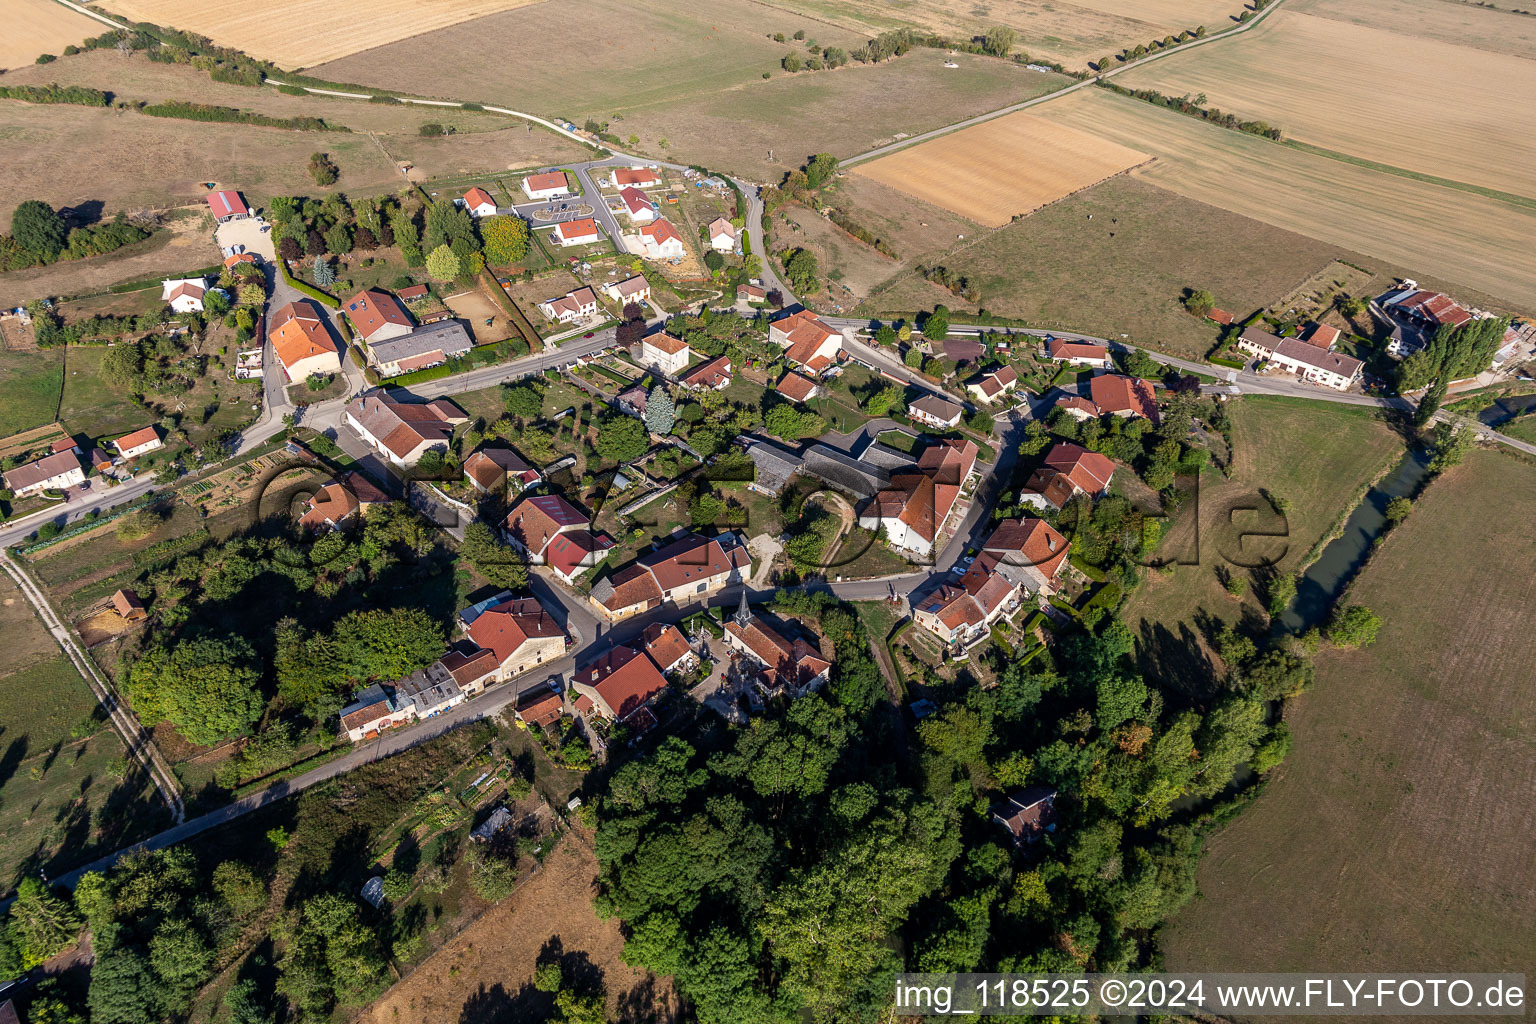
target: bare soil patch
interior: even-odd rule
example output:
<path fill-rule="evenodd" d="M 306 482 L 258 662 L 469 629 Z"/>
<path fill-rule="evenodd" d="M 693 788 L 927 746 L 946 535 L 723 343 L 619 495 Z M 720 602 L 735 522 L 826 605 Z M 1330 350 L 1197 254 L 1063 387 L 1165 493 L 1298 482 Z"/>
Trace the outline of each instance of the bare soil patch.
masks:
<path fill-rule="evenodd" d="M 1254 805 L 1212 839 L 1197 875 L 1204 898 L 1190 903 L 1164 933 L 1168 970 L 1307 970 L 1326 963 L 1336 970 L 1377 971 L 1432 964 L 1443 970 L 1525 970 L 1536 935 L 1536 757 L 1529 739 L 1536 727 L 1536 692 L 1530 670 L 1536 651 L 1529 611 L 1536 599 L 1536 554 L 1526 526 L 1536 514 L 1536 468 L 1495 452 L 1476 452 L 1429 487 L 1403 525 L 1388 535 L 1348 595 L 1385 618 L 1377 643 L 1361 651 L 1326 651 L 1317 657 L 1318 685 L 1287 709 L 1295 749 Z"/>
<path fill-rule="evenodd" d="M 517 1019 L 520 1006 L 525 1012 L 542 1004 L 543 995 L 532 988 L 533 969 L 542 961 L 580 955 L 599 973 L 609 994 L 608 1013 L 611 1020 L 622 1005 L 632 1018 L 644 1006 L 664 1021 L 674 1016 L 677 1001 L 670 982 L 633 969 L 619 959 L 624 944 L 617 920 L 599 920 L 590 906 L 598 865 L 584 834 L 568 836 L 544 861 L 539 871 L 396 985 L 359 1018 L 363 1024 L 393 1024 L 408 1020 L 416 1024 L 478 1024 Z"/>
<path fill-rule="evenodd" d="M 465 323 L 476 344 L 486 344 L 503 340 L 513 335 L 516 331 L 510 317 L 479 286 L 470 290 L 446 297 L 444 301 L 457 317 Z"/>
<path fill-rule="evenodd" d="M 987 226 L 996 227 L 1146 161 L 1145 153 L 1061 123 L 1047 121 L 1024 111 L 974 126 L 854 167 L 855 172 Z"/>

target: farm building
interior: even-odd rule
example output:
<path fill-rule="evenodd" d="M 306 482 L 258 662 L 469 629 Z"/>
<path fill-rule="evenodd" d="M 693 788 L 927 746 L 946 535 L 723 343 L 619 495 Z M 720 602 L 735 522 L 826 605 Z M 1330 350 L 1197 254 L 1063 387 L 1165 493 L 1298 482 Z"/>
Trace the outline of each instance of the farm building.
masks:
<path fill-rule="evenodd" d="M 766 695 L 799 697 L 819 689 L 829 677 L 832 663 L 819 644 L 797 634 L 792 641 L 783 635 L 784 631 L 750 611 L 744 590 L 737 612 L 724 624 L 725 642 L 728 648 L 740 653 L 756 669 L 752 681 Z"/>
<path fill-rule="evenodd" d="M 600 657 L 577 670 L 572 677 L 571 687 L 579 695 L 575 702 L 576 709 L 585 719 L 601 718 L 616 721 L 633 723 L 645 720 L 649 715 L 647 705 L 666 690 L 667 682 L 658 667 L 643 653 L 632 646 L 615 646 Z"/>
<path fill-rule="evenodd" d="M 965 484 L 973 472 L 979 450 L 974 442 L 945 439 L 924 451 L 915 471 L 905 470 L 892 473 L 889 484 L 878 491 L 859 513 L 859 526 L 872 531 L 885 530 L 888 543 L 893 547 L 922 557 L 930 554 Z"/>
<path fill-rule="evenodd" d="M 245 219 L 250 216 L 250 212 L 239 193 L 233 190 L 219 190 L 207 194 L 206 201 L 217 223 L 222 224 L 229 221 Z"/>
<path fill-rule="evenodd" d="M 547 662 L 559 659 L 564 654 L 567 637 L 557 621 L 536 598 L 513 599 L 508 592 L 482 611 L 468 627 L 469 638 L 479 649 L 491 651 L 495 658 L 494 680 L 505 681 Z"/>
<path fill-rule="evenodd" d="M 503 522 L 502 533 L 510 544 L 524 553 L 533 564 L 547 565 L 568 583 L 603 559 L 614 543 L 610 538 L 591 529 L 591 517 L 557 495 L 542 495 L 524 499 L 514 507 Z"/>
<path fill-rule="evenodd" d="M 644 555 L 598 582 L 591 591 L 590 600 L 610 621 L 617 621 L 659 606 L 665 602 L 688 603 L 742 580 L 750 573 L 751 563 L 744 540 L 733 532 L 711 538 L 691 533 L 658 550 Z"/>
<path fill-rule="evenodd" d="M 147 617 L 147 612 L 142 601 L 134 590 L 128 589 L 120 589 L 113 595 L 112 602 L 114 608 L 121 617 L 127 621 L 141 621 Z"/>

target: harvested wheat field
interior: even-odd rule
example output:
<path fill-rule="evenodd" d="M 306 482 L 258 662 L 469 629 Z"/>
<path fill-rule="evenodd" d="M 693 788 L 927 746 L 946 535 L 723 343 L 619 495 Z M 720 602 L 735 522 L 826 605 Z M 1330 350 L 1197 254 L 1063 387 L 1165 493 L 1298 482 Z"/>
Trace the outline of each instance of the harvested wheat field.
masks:
<path fill-rule="evenodd" d="M 541 870 L 398 983 L 358 1018 L 359 1024 L 495 1024 L 551 1019 L 552 997 L 533 988 L 534 967 L 545 962 L 560 962 L 566 978 L 596 977 L 608 991 L 608 1019 L 668 1021 L 676 1015 L 675 999 L 670 981 L 630 968 L 619 959 L 624 945 L 617 920 L 599 920 L 590 902 L 598 866 L 585 837 L 567 835 L 544 861 Z"/>
<path fill-rule="evenodd" d="M 771 0 L 772 6 L 872 35 L 905 25 L 952 38 L 966 39 L 999 25 L 1016 29 L 1019 48 L 1034 56 L 1058 61 L 1077 68 L 1116 50 L 1205 25 L 1211 32 L 1231 24 L 1244 5 L 1233 0 L 1079 0 L 1075 4 L 1051 0 L 1000 0 L 985 4 L 957 4 L 934 0 L 917 0 L 895 4 L 885 0 Z"/>
<path fill-rule="evenodd" d="M 1170 95 L 1206 93 L 1209 104 L 1245 118 L 1267 120 L 1292 138 L 1396 167 L 1536 198 L 1536 132 L 1518 130 L 1516 111 L 1536 111 L 1536 61 L 1429 38 L 1400 34 L 1389 26 L 1360 25 L 1281 10 L 1238 39 L 1173 55 L 1118 77 L 1116 82 L 1127 87 L 1155 89 Z M 1298 68 L 1327 68 L 1326 74 L 1298 73 Z"/>
<path fill-rule="evenodd" d="M 1449 3 L 1444 0 L 1287 0 L 1286 10 L 1357 25 L 1389 29 L 1399 34 L 1513 55 L 1536 58 L 1536 18 L 1505 9 L 1479 6 L 1469 3 Z"/>
<path fill-rule="evenodd" d="M 1209 840 L 1196 877 L 1203 897 L 1189 903 L 1161 934 L 1168 970 L 1253 971 L 1529 971 L 1536 938 L 1536 780 L 1536 686 L 1532 686 L 1536 649 L 1536 551 L 1527 526 L 1536 515 L 1536 468 L 1495 451 L 1477 451 L 1430 485 L 1404 523 L 1389 533 L 1347 596 L 1385 618 L 1375 645 L 1362 650 L 1319 652 L 1315 688 L 1286 706 L 1295 748 L 1254 804 Z"/>
<path fill-rule="evenodd" d="M 1536 278 L 1529 273 L 1529 240 L 1536 235 L 1536 209 L 1383 172 L 1325 156 L 1304 152 L 1239 132 L 1224 129 L 1142 102 L 1097 89 L 1081 91 L 1035 109 L 1038 116 L 1098 134 L 1112 142 L 1149 149 L 1158 159 L 1133 173 L 1173 192 L 1387 261 L 1415 276 L 1422 274 L 1478 290 L 1519 311 L 1536 310 Z"/>
<path fill-rule="evenodd" d="M 992 120 L 854 167 L 854 172 L 992 228 L 999 227 L 1019 216 L 1092 185 L 1147 160 L 1146 153 L 1075 128 L 1021 112 Z"/>
<path fill-rule="evenodd" d="M 307 67 L 493 13 L 523 6 L 538 0 L 302 0 L 275 0 L 261 5 L 232 0 L 103 0 L 101 6 L 114 15 L 200 33 L 222 45 L 239 49 L 253 56 L 290 69 Z"/>
<path fill-rule="evenodd" d="M 62 49 L 109 30 L 107 26 L 50 0 L 7 0 L 5 26 L 7 31 L 0 43 L 0 70 L 33 64 L 36 58 L 45 53 L 57 55 Z"/>

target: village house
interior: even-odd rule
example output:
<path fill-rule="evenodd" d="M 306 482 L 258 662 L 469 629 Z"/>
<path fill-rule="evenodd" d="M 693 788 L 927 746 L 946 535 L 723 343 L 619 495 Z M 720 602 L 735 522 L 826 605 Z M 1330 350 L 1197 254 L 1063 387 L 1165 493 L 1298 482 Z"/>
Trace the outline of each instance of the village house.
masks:
<path fill-rule="evenodd" d="M 494 216 L 498 211 L 497 204 L 488 192 L 477 186 L 468 190 L 461 199 L 455 201 L 456 205 L 463 207 L 474 217 L 479 218 Z"/>
<path fill-rule="evenodd" d="M 625 236 L 626 246 L 629 251 L 650 260 L 664 260 L 684 257 L 686 248 L 681 237 L 670 222 L 663 218 L 641 227 L 636 235 Z"/>
<path fill-rule="evenodd" d="M 572 195 L 565 172 L 556 170 L 527 176 L 522 179 L 521 187 L 530 200 L 544 200 Z"/>
<path fill-rule="evenodd" d="M 381 684 L 373 684 L 357 694 L 353 702 L 342 708 L 339 715 L 341 733 L 350 741 L 355 743 L 374 738 L 384 731 L 413 720 L 412 708 L 399 702 L 392 691 Z"/>
<path fill-rule="evenodd" d="M 663 183 L 658 171 L 642 166 L 634 166 L 627 168 L 618 168 L 613 171 L 612 181 L 614 186 L 621 189 L 628 187 L 639 189 L 658 187 Z"/>
<path fill-rule="evenodd" d="M 706 226 L 706 231 L 710 246 L 718 252 L 727 253 L 733 252 L 737 245 L 737 234 L 730 222 L 724 218 L 717 218 Z"/>
<path fill-rule="evenodd" d="M 787 371 L 775 386 L 776 392 L 794 402 L 803 404 L 822 394 L 823 390 L 815 380 L 795 371 Z"/>
<path fill-rule="evenodd" d="M 166 279 L 162 281 L 162 299 L 176 313 L 199 312 L 204 311 L 204 298 L 207 290 L 205 278 L 187 278 L 185 279 Z"/>
<path fill-rule="evenodd" d="M 637 383 L 622 391 L 615 397 L 614 404 L 620 411 L 639 419 L 643 419 L 649 395 L 649 389 Z"/>
<path fill-rule="evenodd" d="M 342 309 L 355 331 L 368 344 L 404 336 L 413 330 L 414 324 L 409 315 L 394 296 L 376 289 L 361 291 L 348 300 Z"/>
<path fill-rule="evenodd" d="M 162 448 L 164 444 L 157 427 L 151 424 L 116 439 L 113 444 L 122 460 L 130 460 L 152 451 Z"/>
<path fill-rule="evenodd" d="M 1009 831 L 1014 846 L 1022 846 L 1034 842 L 1047 833 L 1055 831 L 1056 821 L 1054 806 L 1057 790 L 1045 785 L 1035 785 L 1014 793 L 991 808 L 992 819 Z"/>
<path fill-rule="evenodd" d="M 283 367 L 290 383 L 305 380 L 312 374 L 335 374 L 341 371 L 341 353 L 326 328 L 324 316 L 311 300 L 303 299 L 282 306 L 270 315 L 268 333 L 276 357 Z"/>
<path fill-rule="evenodd" d="M 305 512 L 299 519 L 300 527 L 317 532 L 340 527 L 355 517 L 362 518 L 375 504 L 388 504 L 391 499 L 363 474 L 355 470 L 348 470 L 327 483 L 308 499 Z"/>
<path fill-rule="evenodd" d="M 45 491 L 59 491 L 84 483 L 85 475 L 79 459 L 72 451 L 57 452 L 4 473 L 5 488 L 18 498 L 25 497 Z"/>
<path fill-rule="evenodd" d="M 665 676 L 683 675 L 697 667 L 700 662 L 677 626 L 670 623 L 652 623 L 642 632 L 641 643 L 647 655 Z"/>
<path fill-rule="evenodd" d="M 505 492 L 514 494 L 541 482 L 542 478 L 539 472 L 530 466 L 514 451 L 502 448 L 478 449 L 466 459 L 463 465 L 463 472 L 472 485 L 481 493 Z"/>
<path fill-rule="evenodd" d="M 614 544 L 606 535 L 592 532 L 590 517 L 558 495 L 540 495 L 523 499 L 511 511 L 503 523 L 502 532 L 509 543 L 525 554 L 532 564 L 547 565 L 568 584 L 583 571 L 596 565 Z"/>
<path fill-rule="evenodd" d="M 724 624 L 725 641 L 728 648 L 739 653 L 758 669 L 753 676 L 753 683 L 769 698 L 784 695 L 797 698 L 820 689 L 829 678 L 832 663 L 819 646 L 799 634 L 791 641 L 761 617 L 750 611 L 744 590 L 737 613 Z"/>
<path fill-rule="evenodd" d="M 424 403 L 402 402 L 384 393 L 372 393 L 353 400 L 344 410 L 344 423 L 358 433 L 363 440 L 397 466 L 412 466 L 429 450 L 446 451 L 454 427 L 468 421 L 468 417 L 449 402 L 441 399 Z"/>
<path fill-rule="evenodd" d="M 218 224 L 245 219 L 250 216 L 249 210 L 238 192 L 233 190 L 220 190 L 207 193 L 206 202 Z"/>
<path fill-rule="evenodd" d="M 769 324 L 769 341 L 786 349 L 785 358 L 792 366 L 805 369 L 815 376 L 842 359 L 843 335 L 808 311 L 802 310 Z"/>
<path fill-rule="evenodd" d="M 604 285 L 604 291 L 610 299 L 623 305 L 631 303 L 642 304 L 649 301 L 651 294 L 649 283 L 643 275 L 636 275 L 621 281 Z"/>
<path fill-rule="evenodd" d="M 732 365 L 729 355 L 722 355 L 701 364 L 678 377 L 678 382 L 682 387 L 692 390 L 723 390 L 729 387 L 732 381 Z"/>
<path fill-rule="evenodd" d="M 668 601 L 681 605 L 695 601 L 743 579 L 750 573 L 751 562 L 744 540 L 733 532 L 712 538 L 689 533 L 658 550 L 648 553 L 597 582 L 591 591 L 590 600 L 610 621 L 618 621 L 657 607 Z"/>
<path fill-rule="evenodd" d="M 963 415 L 963 408 L 959 403 L 951 402 L 931 393 L 925 393 L 908 405 L 907 412 L 910 418 L 919 423 L 939 429 L 952 429 L 959 424 Z"/>
<path fill-rule="evenodd" d="M 1050 360 L 1076 366 L 1082 366 L 1103 370 L 1110 368 L 1112 362 L 1107 348 L 1096 344 L 1072 341 L 1052 337 L 1046 345 L 1046 354 Z"/>
<path fill-rule="evenodd" d="M 1020 585 L 1010 574 L 998 571 L 999 559 L 982 554 L 978 556 L 956 584 L 941 583 L 937 589 L 912 605 L 914 622 L 932 633 L 947 644 L 966 647 L 984 638 L 993 623 L 1019 607 Z"/>
<path fill-rule="evenodd" d="M 114 593 L 112 600 L 113 606 L 117 613 L 126 621 L 141 621 L 147 618 L 147 612 L 142 601 L 133 589 L 120 589 Z"/>
<path fill-rule="evenodd" d="M 558 223 L 551 234 L 562 247 L 594 243 L 601 241 L 602 234 L 594 218 L 580 218 Z"/>
<path fill-rule="evenodd" d="M 1064 411 L 1078 421 L 1084 421 L 1090 419 L 1096 419 L 1102 415 L 1103 411 L 1091 400 L 1078 395 L 1067 395 L 1057 400 L 1054 407 Z"/>
<path fill-rule="evenodd" d="M 1075 444 L 1057 443 L 1047 454 L 1043 464 L 1034 471 L 1020 497 L 1021 502 L 1043 508 L 1047 505 L 1061 510 L 1075 495 L 1084 494 L 1095 500 L 1107 495 L 1114 470 L 1113 462 L 1102 454 L 1091 452 Z"/>
<path fill-rule="evenodd" d="M 1057 591 L 1059 579 L 1068 561 L 1070 544 L 1061 534 L 1042 519 L 1007 519 L 999 523 L 982 545 L 982 554 L 999 560 L 998 570 L 1017 569 L 1017 581 L 1022 589 L 1033 595 L 1049 596 Z"/>
<path fill-rule="evenodd" d="M 367 348 L 367 359 L 383 379 L 442 364 L 451 359 L 465 356 L 473 347 L 473 341 L 461 322 L 454 319 L 445 319 L 416 328 L 402 335 L 369 341 Z"/>
<path fill-rule="evenodd" d="M 547 318 L 562 323 L 570 323 L 597 315 L 599 308 L 598 298 L 590 287 L 585 286 L 569 292 L 562 296 L 543 301 L 539 305 L 540 312 Z"/>
<path fill-rule="evenodd" d="M 620 190 L 619 197 L 623 209 L 633 225 L 643 225 L 651 223 L 658 215 L 658 207 L 639 189 L 626 187 Z"/>
<path fill-rule="evenodd" d="M 641 344 L 641 364 L 658 370 L 669 375 L 679 374 L 687 368 L 692 354 L 691 349 L 687 342 L 664 332 L 660 332 L 643 338 Z"/>
<path fill-rule="evenodd" d="M 478 649 L 492 651 L 496 666 L 488 679 L 500 683 L 564 656 L 568 636 L 555 619 L 536 598 L 514 599 L 510 592 L 504 592 L 480 610 L 467 627 L 468 638 Z M 486 677 L 482 677 L 478 685 L 488 685 Z"/>
<path fill-rule="evenodd" d="M 394 695 L 402 710 L 408 711 L 413 720 L 422 720 L 433 717 L 461 704 L 468 697 L 440 661 L 417 670 L 395 684 Z"/>
<path fill-rule="evenodd" d="M 767 296 L 766 289 L 758 285 L 745 283 L 738 286 L 736 298 L 737 302 L 746 304 L 765 303 Z"/>
<path fill-rule="evenodd" d="M 1106 413 L 1122 417 L 1145 417 L 1155 425 L 1161 422 L 1152 382 L 1139 378 L 1115 374 L 1106 374 L 1094 377 L 1090 383 L 1091 401 L 1101 414 Z"/>
<path fill-rule="evenodd" d="M 573 706 L 586 720 L 601 718 L 645 728 L 656 723 L 647 706 L 667 689 L 667 681 L 657 666 L 641 651 L 633 647 L 620 645 L 613 648 L 575 672 L 571 678 L 571 688 L 577 695 Z"/>
<path fill-rule="evenodd" d="M 918 557 L 929 556 L 966 482 L 973 472 L 979 448 L 969 440 L 944 439 L 924 450 L 915 470 L 891 473 L 889 486 L 878 491 L 864 506 L 859 515 L 859 526 L 872 531 L 884 530 L 887 544 Z"/>
<path fill-rule="evenodd" d="M 1302 380 L 1323 385 L 1341 391 L 1347 390 L 1360 378 L 1363 367 L 1362 361 L 1295 338 L 1281 338 L 1255 327 L 1250 326 L 1244 329 L 1237 343 L 1238 348 L 1268 362 L 1269 366 L 1295 375 Z"/>
<path fill-rule="evenodd" d="M 243 264 L 248 264 L 254 267 L 258 265 L 260 261 L 257 254 L 247 252 L 231 254 L 224 260 L 223 265 L 225 269 L 233 269 Z"/>
<path fill-rule="evenodd" d="M 1431 332 L 1445 325 L 1458 326 L 1473 319 L 1473 314 L 1455 300 L 1444 294 L 1418 288 L 1413 281 L 1403 281 L 1402 287 L 1384 296 L 1381 301 L 1382 307 L 1390 314 L 1404 319 L 1423 330 Z"/>
<path fill-rule="evenodd" d="M 559 692 L 549 687 L 542 687 L 520 694 L 514 708 L 514 714 L 517 720 L 525 725 L 547 729 L 559 722 L 564 715 L 564 700 Z"/>
<path fill-rule="evenodd" d="M 975 401 L 985 404 L 990 404 L 1015 389 L 1018 382 L 1018 374 L 1011 365 L 1007 365 L 990 372 L 966 385 L 967 391 Z"/>

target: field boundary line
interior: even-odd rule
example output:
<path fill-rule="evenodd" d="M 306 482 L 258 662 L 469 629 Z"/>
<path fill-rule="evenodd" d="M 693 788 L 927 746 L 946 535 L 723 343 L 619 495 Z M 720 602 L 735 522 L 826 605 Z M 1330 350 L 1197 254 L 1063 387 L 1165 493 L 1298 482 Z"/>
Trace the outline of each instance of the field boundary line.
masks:
<path fill-rule="evenodd" d="M 1098 84 L 1102 80 L 1142 66 L 1172 54 L 1188 52 L 1200 46 L 1231 38 L 1251 29 L 1265 20 L 1271 12 L 1280 8 L 1285 0 L 1275 0 L 1263 10 L 1258 12 L 1252 19 L 1201 39 L 1195 39 L 1171 49 L 1160 50 L 1040 96 L 975 116 L 960 122 L 866 151 L 838 162 L 838 167 L 843 168 L 874 159 L 996 119 Z"/>
<path fill-rule="evenodd" d="M 141 763 L 170 809 L 177 824 L 186 818 L 179 786 L 150 736 L 124 709 L 111 685 L 102 678 L 89 656 L 76 645 L 67 627 L 54 611 L 43 593 L 11 558 L 8 552 L 0 551 L 0 564 L 33 606 L 45 626 L 91 689 L 132 756 Z"/>

